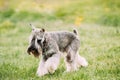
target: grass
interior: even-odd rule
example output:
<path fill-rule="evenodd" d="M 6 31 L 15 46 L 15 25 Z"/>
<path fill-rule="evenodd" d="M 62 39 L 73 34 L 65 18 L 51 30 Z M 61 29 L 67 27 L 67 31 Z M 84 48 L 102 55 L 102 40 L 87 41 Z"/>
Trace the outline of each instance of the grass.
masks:
<path fill-rule="evenodd" d="M 16 0 L 18 1 L 12 0 L 1 0 L 0 3 L 0 80 L 119 80 L 120 78 L 120 15 L 119 17 L 120 11 L 120 5 L 119 7 L 120 1 L 118 0 L 73 0 L 75 1 L 69 0 L 61 0 L 59 1 L 55 0 L 51 2 L 51 0 L 36 0 L 38 1 L 30 0 Z M 34 24 L 38 27 L 43 27 L 48 31 L 56 31 L 65 30 L 72 31 L 74 27 L 78 30 L 80 36 L 81 44 L 79 52 L 81 56 L 83 56 L 88 60 L 89 64 L 89 66 L 85 68 L 80 68 L 77 72 L 65 73 L 64 74 L 65 69 L 65 65 L 62 58 L 60 65 L 54 74 L 50 74 L 43 77 L 38 77 L 36 76 L 36 72 L 40 59 L 37 59 L 27 54 L 26 50 L 28 46 L 28 38 L 30 34 L 31 30 L 29 26 L 29 22 Z M 79 26 L 77 27 L 74 26 Z"/>
<path fill-rule="evenodd" d="M 33 57 L 34 56 L 29 56 L 26 51 L 28 44 L 28 37 L 30 34 L 31 30 L 27 24 L 18 22 L 20 23 L 15 23 L 15 27 L 13 27 L 9 28 L 2 33 L 0 35 L 0 80 L 119 80 L 120 78 L 120 63 L 119 65 L 120 59 L 120 34 L 120 28 L 118 27 L 106 27 L 98 25 L 92 24 L 81 24 L 81 26 L 80 27 L 76 27 L 79 33 L 81 42 L 80 53 L 83 56 L 88 60 L 89 64 L 89 66 L 85 68 L 81 68 L 76 72 L 68 73 L 64 73 L 65 69 L 65 65 L 62 59 L 60 65 L 57 70 L 54 74 L 47 75 L 43 77 L 37 77 L 36 74 L 36 70 L 38 66 L 39 61 L 40 60 Z M 73 27 L 72 28 L 72 24 L 60 23 L 57 21 L 49 22 L 49 21 L 46 23 L 48 26 L 44 28 L 48 30 L 48 31 L 57 30 L 67 30 L 72 31 Z M 37 26 L 42 24 L 44 23 L 35 22 L 34 24 L 38 25 Z M 0 29 L 1 32 L 4 29 Z"/>

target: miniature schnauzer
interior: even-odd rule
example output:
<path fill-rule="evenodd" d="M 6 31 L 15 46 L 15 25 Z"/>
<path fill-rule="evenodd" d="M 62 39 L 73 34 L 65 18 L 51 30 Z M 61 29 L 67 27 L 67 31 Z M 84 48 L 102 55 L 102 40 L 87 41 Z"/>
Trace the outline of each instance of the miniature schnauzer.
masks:
<path fill-rule="evenodd" d="M 63 55 L 63 53 L 67 53 L 64 56 L 65 59 L 64 60 L 66 64 L 66 72 L 74 71 L 79 70 L 77 69 L 81 66 L 85 67 L 89 64 L 88 63 L 85 58 L 80 56 L 78 50 L 79 50 L 80 42 L 77 31 L 75 30 L 72 31 L 74 32 L 63 31 L 47 32 L 43 28 L 41 29 L 36 28 L 32 25 L 31 24 L 32 28 L 32 32 L 29 40 L 29 46 L 27 50 L 27 51 L 30 55 L 32 53 L 35 57 L 39 57 L 40 55 L 42 56 L 40 61 L 39 66 L 37 70 L 37 74 L 38 76 L 42 76 L 49 73 L 54 73 L 58 66 L 60 61 L 61 55 Z"/>

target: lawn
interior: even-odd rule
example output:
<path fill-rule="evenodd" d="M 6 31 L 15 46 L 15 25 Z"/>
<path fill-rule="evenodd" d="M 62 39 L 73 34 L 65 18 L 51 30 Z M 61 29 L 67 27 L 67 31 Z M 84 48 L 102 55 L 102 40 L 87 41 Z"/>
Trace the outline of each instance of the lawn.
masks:
<path fill-rule="evenodd" d="M 17 0 L 21 2 L 14 4 L 16 0 L 11 0 L 11 3 L 10 8 L 4 10 L 0 10 L 0 80 L 120 80 L 120 18 L 119 14 L 120 12 L 119 1 L 115 0 L 115 2 L 109 1 L 110 2 L 99 0 L 98 2 L 95 0 L 88 1 L 90 0 L 81 1 L 75 0 L 77 1 L 72 3 L 66 2 L 64 4 L 56 2 L 60 5 L 58 6 L 54 5 L 48 10 L 53 10 L 53 12 L 51 13 L 45 11 L 39 11 L 37 12 L 33 10 L 33 6 L 38 7 L 36 3 L 32 3 L 32 6 L 30 5 L 32 0 L 27 0 L 25 1 L 30 3 L 22 3 L 22 0 Z M 30 29 L 29 23 L 33 23 L 36 27 L 41 27 L 46 29 L 46 31 L 59 31 L 64 30 L 71 31 L 75 28 L 77 29 L 79 33 L 80 43 L 81 43 L 79 53 L 80 55 L 85 57 L 89 63 L 88 67 L 85 68 L 81 67 L 78 71 L 69 73 L 65 73 L 64 71 L 66 70 L 65 65 L 63 60 L 62 58 L 58 68 L 54 74 L 49 74 L 42 77 L 37 77 L 36 72 L 40 59 L 35 58 L 34 56 L 30 55 L 26 52 L 28 45 L 28 39 L 31 32 L 31 27 Z M 45 8 L 52 5 L 43 4 L 45 5 L 40 5 L 40 9 L 36 9 L 41 10 L 41 6 L 43 8 Z M 113 3 L 113 5 L 112 6 L 109 4 Z M 25 7 L 26 8 L 21 8 L 21 6 Z M 33 12 L 30 11 L 32 8 Z M 18 8 L 16 6 L 19 4 Z M 20 11 L 15 11 L 17 10 L 22 10 Z M 4 4 L 4 0 L 0 0 L 3 1 Z M 104 5 L 108 5 L 107 7 Z M 49 0 L 47 0 L 48 3 Z M 81 14 L 78 13 L 80 12 Z"/>

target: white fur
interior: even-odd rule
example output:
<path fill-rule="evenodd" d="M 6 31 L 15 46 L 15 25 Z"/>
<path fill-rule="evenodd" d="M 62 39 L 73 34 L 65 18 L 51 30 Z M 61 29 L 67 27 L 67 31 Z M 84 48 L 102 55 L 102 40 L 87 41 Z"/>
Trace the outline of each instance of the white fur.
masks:
<path fill-rule="evenodd" d="M 77 65 L 75 61 L 73 61 L 70 63 L 65 60 L 66 68 L 66 72 L 77 71 L 78 69 L 77 70 Z"/>
<path fill-rule="evenodd" d="M 66 70 L 66 72 L 77 71 L 79 67 L 84 66 L 82 67 L 87 67 L 88 65 L 88 63 L 85 58 L 81 56 L 77 53 L 74 60 L 73 59 L 72 63 L 67 62 L 65 58 Z"/>
<path fill-rule="evenodd" d="M 47 59 L 49 60 L 45 61 L 42 59 L 41 60 L 37 71 L 37 75 L 40 76 L 44 76 L 45 74 L 52 73 L 50 74 L 54 73 L 57 68 L 59 64 L 61 55 L 58 53 L 59 54 L 55 54 L 51 57 Z M 81 66 L 86 67 L 88 66 L 88 63 L 84 57 L 82 57 L 77 53 L 73 62 L 72 60 L 72 63 L 68 63 L 65 59 L 66 67 L 66 72 L 69 72 L 79 70 L 77 69 Z"/>
<path fill-rule="evenodd" d="M 54 55 L 45 62 L 45 65 L 49 73 L 54 73 L 57 68 L 59 64 L 60 59 L 60 55 L 58 54 L 56 54 Z"/>
<path fill-rule="evenodd" d="M 76 54 L 76 59 L 77 67 L 84 66 L 82 67 L 87 67 L 88 65 L 88 63 L 85 58 L 79 55 L 79 53 Z"/>
<path fill-rule="evenodd" d="M 47 67 L 46 69 L 45 62 L 43 60 L 42 58 L 39 64 L 39 66 L 37 70 L 37 75 L 40 76 L 45 76 L 43 75 L 48 74 Z"/>
<path fill-rule="evenodd" d="M 54 73 L 57 68 L 59 64 L 60 58 L 60 54 L 58 53 L 59 54 L 55 54 L 46 61 L 44 63 L 44 60 L 42 59 L 37 70 L 37 75 L 40 76 L 44 76 L 45 74 L 52 73 L 50 74 Z"/>

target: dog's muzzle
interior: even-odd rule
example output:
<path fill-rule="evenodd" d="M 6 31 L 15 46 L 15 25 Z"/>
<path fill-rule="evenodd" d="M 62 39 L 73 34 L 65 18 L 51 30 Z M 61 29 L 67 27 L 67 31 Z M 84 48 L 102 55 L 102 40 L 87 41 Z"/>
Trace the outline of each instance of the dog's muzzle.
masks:
<path fill-rule="evenodd" d="M 38 57 L 39 56 L 39 52 L 38 51 L 35 47 L 30 47 L 32 46 L 28 47 L 27 52 L 30 56 L 31 52 L 35 57 Z"/>
<path fill-rule="evenodd" d="M 33 53 L 37 50 L 33 47 L 28 47 L 27 52 L 29 53 L 27 54 Z"/>

